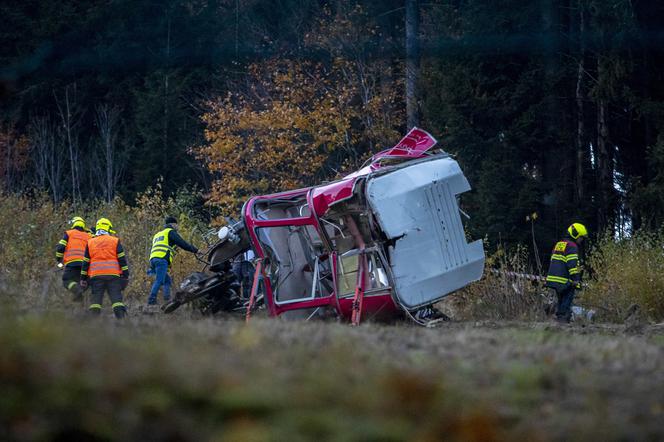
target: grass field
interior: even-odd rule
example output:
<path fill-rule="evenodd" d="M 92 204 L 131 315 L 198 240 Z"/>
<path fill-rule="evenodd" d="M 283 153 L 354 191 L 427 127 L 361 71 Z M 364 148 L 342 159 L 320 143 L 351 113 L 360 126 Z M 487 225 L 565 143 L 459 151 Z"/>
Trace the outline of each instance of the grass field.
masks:
<path fill-rule="evenodd" d="M 192 319 L 186 310 L 176 316 L 142 315 L 135 313 L 121 323 L 108 316 L 94 320 L 75 310 L 29 312 L 3 311 L 0 324 L 0 440 L 149 440 L 192 441 L 215 440 L 419 441 L 454 440 L 664 440 L 664 332 L 656 326 L 646 326 L 629 335 L 622 326 L 558 326 L 547 323 L 494 323 L 452 322 L 431 330 L 404 324 L 385 325 L 365 324 L 356 328 L 332 322 L 296 322 L 255 317 L 248 325 L 234 318 Z"/>

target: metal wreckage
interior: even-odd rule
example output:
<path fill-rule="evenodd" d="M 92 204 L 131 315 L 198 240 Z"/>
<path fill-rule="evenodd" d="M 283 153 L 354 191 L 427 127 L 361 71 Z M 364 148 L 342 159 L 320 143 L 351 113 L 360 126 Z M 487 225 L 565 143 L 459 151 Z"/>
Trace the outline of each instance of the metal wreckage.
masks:
<path fill-rule="evenodd" d="M 457 196 L 469 190 L 470 186 L 456 161 L 445 152 L 430 153 L 437 141 L 424 130 L 413 128 L 398 144 L 373 156 L 365 167 L 337 181 L 308 188 L 252 197 L 243 205 L 241 221 L 232 221 L 217 232 L 218 240 L 210 249 L 206 268 L 187 277 L 171 302 L 162 307 L 167 314 L 186 303 L 192 303 L 205 314 L 229 311 L 241 312 L 248 319 L 254 311 L 265 308 L 269 315 L 295 318 L 336 317 L 356 325 L 362 320 L 388 320 L 406 316 L 421 324 L 430 323 L 430 306 L 451 293 L 482 277 L 484 265 L 484 253 L 481 240 L 467 243 Z M 244 290 L 240 287 L 239 267 L 253 270 L 244 279 Z M 247 252 L 254 254 L 252 261 L 243 260 Z"/>

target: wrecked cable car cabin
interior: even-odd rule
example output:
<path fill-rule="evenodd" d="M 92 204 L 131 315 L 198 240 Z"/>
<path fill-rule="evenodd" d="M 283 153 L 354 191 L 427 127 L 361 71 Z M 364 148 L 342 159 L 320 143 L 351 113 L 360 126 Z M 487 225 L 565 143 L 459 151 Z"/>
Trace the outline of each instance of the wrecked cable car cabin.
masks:
<path fill-rule="evenodd" d="M 447 295 L 482 277 L 484 263 L 482 241 L 467 243 L 457 196 L 471 189 L 456 160 L 445 153 L 430 155 L 426 152 L 437 143 L 435 139 L 423 130 L 414 128 L 398 145 L 374 156 L 368 166 L 338 181 L 314 187 L 254 197 L 246 202 L 242 211 L 243 237 L 249 240 L 257 259 L 249 308 L 255 297 L 262 279 L 265 306 L 271 316 L 311 317 L 331 312 L 356 324 L 365 319 L 393 317 L 404 314 L 409 315 L 440 300 Z"/>

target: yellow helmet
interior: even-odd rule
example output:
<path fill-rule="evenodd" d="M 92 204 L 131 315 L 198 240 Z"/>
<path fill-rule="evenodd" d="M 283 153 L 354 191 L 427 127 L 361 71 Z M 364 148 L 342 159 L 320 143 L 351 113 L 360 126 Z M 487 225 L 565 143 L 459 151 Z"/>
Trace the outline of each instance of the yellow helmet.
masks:
<path fill-rule="evenodd" d="M 72 228 L 80 227 L 84 229 L 85 229 L 85 222 L 83 218 L 78 216 L 71 218 L 70 223 Z"/>
<path fill-rule="evenodd" d="M 98 230 L 104 230 L 110 233 L 113 233 L 112 227 L 113 228 L 112 224 L 110 220 L 106 218 L 101 218 L 97 221 L 95 229 Z"/>
<path fill-rule="evenodd" d="M 582 224 L 578 223 L 574 223 L 568 227 L 568 232 L 573 239 L 577 239 L 580 237 L 586 237 L 588 234 L 586 227 Z"/>

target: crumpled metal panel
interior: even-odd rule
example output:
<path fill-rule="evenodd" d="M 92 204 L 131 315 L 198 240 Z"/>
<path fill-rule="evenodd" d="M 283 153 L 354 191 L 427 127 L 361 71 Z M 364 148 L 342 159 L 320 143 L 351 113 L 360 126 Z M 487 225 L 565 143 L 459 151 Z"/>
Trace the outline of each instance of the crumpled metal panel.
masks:
<path fill-rule="evenodd" d="M 366 194 L 369 204 L 385 234 L 391 239 L 396 239 L 395 245 L 389 249 L 389 257 L 394 279 L 395 295 L 404 308 L 411 310 L 438 301 L 448 294 L 481 278 L 484 266 L 484 252 L 481 240 L 467 244 L 456 196 L 471 189 L 456 160 L 445 155 L 411 162 L 394 170 L 379 172 L 367 178 Z"/>
<path fill-rule="evenodd" d="M 378 161 L 382 158 L 394 158 L 411 159 L 422 158 L 428 150 L 437 144 L 437 140 L 432 135 L 425 131 L 414 126 L 394 147 L 380 152 L 372 156 L 372 164 Z"/>

